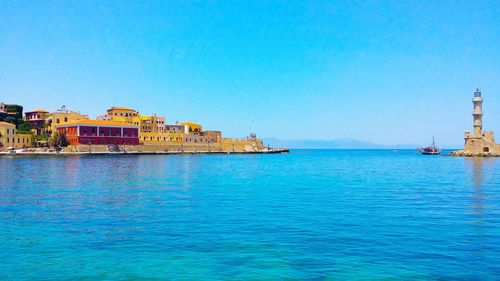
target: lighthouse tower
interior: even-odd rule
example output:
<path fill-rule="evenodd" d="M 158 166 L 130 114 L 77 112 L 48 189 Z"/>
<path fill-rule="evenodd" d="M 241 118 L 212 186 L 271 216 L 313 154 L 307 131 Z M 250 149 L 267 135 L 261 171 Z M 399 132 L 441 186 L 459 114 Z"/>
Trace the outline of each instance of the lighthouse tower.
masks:
<path fill-rule="evenodd" d="M 472 134 L 468 131 L 465 132 L 465 139 L 464 150 L 457 155 L 466 156 L 500 156 L 500 144 L 496 144 L 494 138 L 494 133 L 491 131 L 483 131 L 482 122 L 483 113 L 482 106 L 483 100 L 481 91 L 477 88 L 474 93 L 473 102 L 473 132 Z"/>
<path fill-rule="evenodd" d="M 481 136 L 482 134 L 482 118 L 483 114 L 482 107 L 483 99 L 481 95 L 481 92 L 478 87 L 474 93 L 473 104 L 473 120 L 474 118 L 473 127 L 473 135 L 476 136 Z"/>

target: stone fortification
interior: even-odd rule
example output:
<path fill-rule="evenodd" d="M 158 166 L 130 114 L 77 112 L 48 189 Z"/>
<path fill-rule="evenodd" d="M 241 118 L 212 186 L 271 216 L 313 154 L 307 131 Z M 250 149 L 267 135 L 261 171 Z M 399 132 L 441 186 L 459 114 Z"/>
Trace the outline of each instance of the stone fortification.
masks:
<path fill-rule="evenodd" d="M 100 145 L 71 145 L 63 149 L 66 152 L 108 152 L 117 149 L 120 151 L 135 152 L 183 152 L 187 153 L 194 152 L 255 152 L 265 150 L 262 141 L 258 139 L 236 139 L 222 138 L 219 142 L 204 144 L 179 144 L 175 143 L 167 144 L 165 143 L 133 145 L 120 145 L 116 146 Z"/>

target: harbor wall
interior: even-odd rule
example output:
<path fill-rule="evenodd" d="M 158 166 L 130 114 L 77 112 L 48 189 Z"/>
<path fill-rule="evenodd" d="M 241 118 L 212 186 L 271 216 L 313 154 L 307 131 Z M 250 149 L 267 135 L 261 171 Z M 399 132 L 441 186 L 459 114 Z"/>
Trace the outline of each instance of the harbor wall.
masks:
<path fill-rule="evenodd" d="M 239 139 L 223 138 L 220 142 L 220 147 L 222 151 L 258 151 L 264 149 L 264 146 L 262 141 L 258 139 L 253 140 L 251 139 Z"/>
<path fill-rule="evenodd" d="M 247 152 L 260 151 L 264 149 L 262 141 L 258 140 L 221 139 L 221 141 L 216 143 L 196 144 L 193 143 L 189 144 L 182 144 L 172 143 L 168 144 L 164 143 L 153 143 L 137 145 L 118 145 L 117 147 L 119 151 L 135 152 Z M 71 145 L 64 148 L 64 152 L 109 152 L 111 148 L 107 145 L 84 145 L 81 144 L 77 145 Z"/>

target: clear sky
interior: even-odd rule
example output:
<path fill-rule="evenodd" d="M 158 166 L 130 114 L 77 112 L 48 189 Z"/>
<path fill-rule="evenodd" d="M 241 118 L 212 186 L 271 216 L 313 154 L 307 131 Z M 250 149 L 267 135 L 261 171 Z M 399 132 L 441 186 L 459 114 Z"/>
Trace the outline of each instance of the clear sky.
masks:
<path fill-rule="evenodd" d="M 291 139 L 322 139 L 351 138 L 383 144 L 428 144 L 434 134 L 441 145 L 461 147 L 464 129 L 472 129 L 472 98 L 474 87 L 482 87 L 485 103 L 484 126 L 496 131 L 500 140 L 500 1 L 492 1 L 229 1 L 0 1 L 0 101 L 22 104 L 27 109 L 42 108 L 53 111 L 63 105 L 95 117 L 112 105 L 133 107 L 145 114 L 155 113 L 165 115 L 168 122 L 189 120 L 201 122 L 207 129 L 221 129 L 226 136 L 245 137 L 253 127 L 258 136 Z"/>

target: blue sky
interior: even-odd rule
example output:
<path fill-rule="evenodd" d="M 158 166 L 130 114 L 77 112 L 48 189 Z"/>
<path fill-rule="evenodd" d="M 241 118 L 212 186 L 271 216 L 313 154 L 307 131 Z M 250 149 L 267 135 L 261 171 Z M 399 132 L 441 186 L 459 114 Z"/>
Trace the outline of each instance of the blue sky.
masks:
<path fill-rule="evenodd" d="M 351 138 L 383 144 L 428 144 L 433 134 L 442 145 L 460 147 L 463 143 L 463 131 L 472 127 L 471 98 L 475 87 L 481 87 L 484 95 L 485 127 L 500 132 L 500 23 L 500 3 L 496 1 L 195 1 L 0 1 L 0 101 L 23 104 L 26 109 L 42 108 L 53 110 L 63 105 L 93 116 L 103 114 L 108 107 L 115 105 L 134 107 L 144 114 L 157 113 L 166 116 L 168 122 L 187 120 L 199 121 L 208 129 L 221 129 L 226 136 L 243 137 L 253 128 L 259 136 L 292 139 L 322 139 Z"/>

